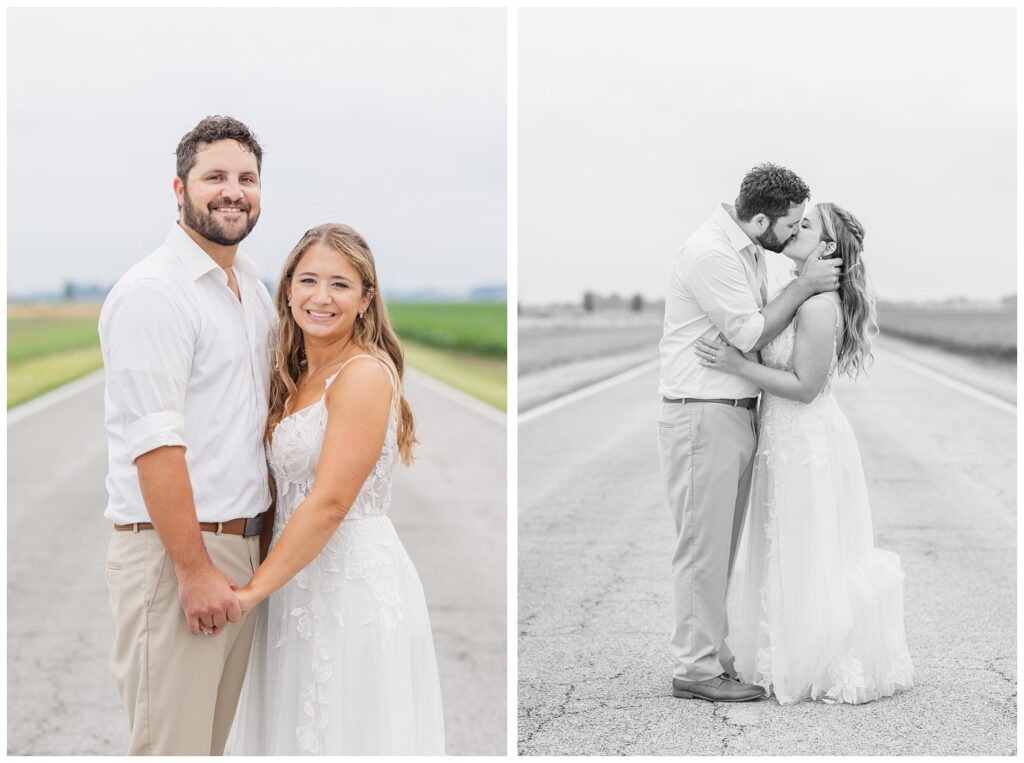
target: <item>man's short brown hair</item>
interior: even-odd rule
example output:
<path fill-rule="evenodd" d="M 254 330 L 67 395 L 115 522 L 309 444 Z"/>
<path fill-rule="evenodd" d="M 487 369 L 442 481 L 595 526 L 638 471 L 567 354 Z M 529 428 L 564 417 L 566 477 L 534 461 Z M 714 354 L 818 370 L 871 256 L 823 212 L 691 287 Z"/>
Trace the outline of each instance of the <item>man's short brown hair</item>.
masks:
<path fill-rule="evenodd" d="M 810 189 L 803 180 L 789 169 L 772 163 L 762 163 L 750 170 L 742 180 L 740 191 L 735 203 L 737 217 L 742 221 L 749 222 L 756 214 L 764 214 L 768 217 L 770 225 L 774 225 L 776 220 L 786 215 L 792 206 L 804 203 L 810 196 Z"/>
<path fill-rule="evenodd" d="M 227 139 L 235 140 L 246 150 L 254 154 L 259 172 L 261 168 L 263 151 L 254 134 L 245 124 L 229 116 L 207 116 L 190 131 L 183 136 L 176 149 L 177 164 L 176 169 L 177 176 L 185 183 L 189 172 L 194 165 L 200 145 Z"/>

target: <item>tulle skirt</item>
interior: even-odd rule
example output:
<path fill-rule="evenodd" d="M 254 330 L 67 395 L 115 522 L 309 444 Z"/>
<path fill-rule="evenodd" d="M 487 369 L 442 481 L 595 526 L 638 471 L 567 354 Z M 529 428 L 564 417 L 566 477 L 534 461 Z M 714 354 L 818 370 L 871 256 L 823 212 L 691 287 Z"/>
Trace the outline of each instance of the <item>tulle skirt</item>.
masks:
<path fill-rule="evenodd" d="M 320 556 L 289 583 L 260 605 L 250 661 L 227 751 L 236 755 L 377 755 L 444 754 L 444 732 L 439 682 L 428 614 L 419 578 L 388 517 L 347 518 Z"/>
<path fill-rule="evenodd" d="M 859 451 L 852 430 L 830 394 L 807 405 L 768 395 L 763 407 L 749 501 L 729 587 L 727 648 L 735 658 L 735 669 L 741 680 L 762 685 L 784 705 L 806 699 L 857 704 L 885 697 L 913 686 L 914 672 L 904 635 L 903 576 L 897 554 L 874 548 L 870 507 Z"/>

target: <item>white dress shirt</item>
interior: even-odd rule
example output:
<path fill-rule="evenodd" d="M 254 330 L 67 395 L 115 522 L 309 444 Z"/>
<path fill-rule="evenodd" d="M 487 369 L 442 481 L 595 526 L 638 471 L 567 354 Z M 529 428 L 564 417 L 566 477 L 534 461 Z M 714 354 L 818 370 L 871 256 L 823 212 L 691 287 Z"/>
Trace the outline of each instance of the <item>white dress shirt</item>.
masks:
<path fill-rule="evenodd" d="M 239 253 L 232 264 L 242 301 L 229 288 L 227 273 L 175 223 L 164 244 L 132 268 L 115 285 L 104 302 L 99 319 L 99 332 L 105 369 L 105 417 L 108 440 L 108 504 L 104 516 L 118 524 L 151 521 L 141 493 L 135 459 L 160 446 L 183 446 L 199 522 L 217 522 L 258 515 L 271 505 L 263 437 L 268 408 L 270 361 L 268 342 L 274 321 L 273 304 L 253 262 Z"/>
<path fill-rule="evenodd" d="M 766 278 L 763 251 L 743 231 L 730 215 L 731 206 L 722 204 L 715 209 L 713 216 L 689 238 L 673 262 L 666 302 L 663 338 L 660 343 L 661 369 L 659 384 L 659 395 L 672 399 L 687 397 L 709 399 L 754 397 L 761 389 L 741 378 L 700 364 L 694 350 L 698 337 L 712 340 L 721 332 L 740 350 L 749 353 L 762 333 L 765 321 L 759 310 L 764 304 L 762 288 Z"/>

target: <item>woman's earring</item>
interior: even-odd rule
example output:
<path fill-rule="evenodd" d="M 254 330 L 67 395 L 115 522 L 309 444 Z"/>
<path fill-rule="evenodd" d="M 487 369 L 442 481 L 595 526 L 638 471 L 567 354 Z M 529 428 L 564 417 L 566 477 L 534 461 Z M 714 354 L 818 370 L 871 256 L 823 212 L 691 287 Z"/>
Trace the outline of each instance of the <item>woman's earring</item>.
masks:
<path fill-rule="evenodd" d="M 365 311 L 360 311 L 358 314 L 360 319 L 363 319 Z"/>
<path fill-rule="evenodd" d="M 292 301 L 288 299 L 287 306 L 291 307 L 292 305 Z"/>

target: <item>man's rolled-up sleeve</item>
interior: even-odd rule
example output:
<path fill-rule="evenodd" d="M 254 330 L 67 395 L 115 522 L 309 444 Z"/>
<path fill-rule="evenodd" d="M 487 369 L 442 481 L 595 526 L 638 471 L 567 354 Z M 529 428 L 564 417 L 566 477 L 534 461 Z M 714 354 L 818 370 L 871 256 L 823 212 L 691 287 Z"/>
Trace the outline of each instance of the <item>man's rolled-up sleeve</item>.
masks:
<path fill-rule="evenodd" d="M 118 414 L 131 461 L 150 451 L 163 446 L 187 446 L 184 419 L 185 393 L 194 351 L 194 330 L 182 307 L 155 282 L 140 281 L 130 285 L 109 318 L 106 330 L 108 365 L 106 372 L 109 394 Z"/>
<path fill-rule="evenodd" d="M 709 250 L 696 258 L 688 276 L 689 285 L 699 305 L 729 342 L 743 352 L 750 352 L 762 334 L 764 326 L 764 317 L 760 312 L 743 267 L 732 255 Z"/>

